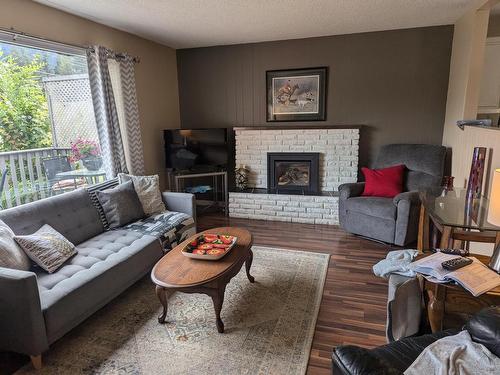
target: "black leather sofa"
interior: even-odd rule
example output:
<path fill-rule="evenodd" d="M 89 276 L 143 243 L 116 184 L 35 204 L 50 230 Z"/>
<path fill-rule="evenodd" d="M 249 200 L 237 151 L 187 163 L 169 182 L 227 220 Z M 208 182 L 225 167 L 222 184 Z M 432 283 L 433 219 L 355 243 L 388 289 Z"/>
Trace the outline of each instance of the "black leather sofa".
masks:
<path fill-rule="evenodd" d="M 367 349 L 355 346 L 340 346 L 334 349 L 332 357 L 332 370 L 334 375 L 344 374 L 349 375 L 391 375 L 402 374 L 415 360 L 422 351 L 430 344 L 441 338 L 459 333 L 460 329 L 453 329 L 431 334 L 406 338 L 372 349 Z M 474 341 L 482 344 L 496 356 L 500 357 L 500 306 L 494 306 L 482 310 L 471 318 L 463 328 L 467 330 Z"/>

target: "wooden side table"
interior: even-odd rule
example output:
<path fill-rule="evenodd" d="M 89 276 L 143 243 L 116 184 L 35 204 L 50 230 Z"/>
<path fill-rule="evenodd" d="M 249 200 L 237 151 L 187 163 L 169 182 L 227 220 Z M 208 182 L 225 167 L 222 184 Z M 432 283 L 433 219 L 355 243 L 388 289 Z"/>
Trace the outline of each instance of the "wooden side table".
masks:
<path fill-rule="evenodd" d="M 448 328 L 461 327 L 471 316 L 485 307 L 495 305 L 500 305 L 500 286 L 494 289 L 477 297 L 475 297 L 462 287 L 455 284 L 442 284 L 434 283 L 420 276 L 423 280 L 424 290 L 428 298 L 427 309 L 429 322 L 433 333 Z M 490 257 L 473 254 L 476 258 L 485 264 L 488 264 Z"/>

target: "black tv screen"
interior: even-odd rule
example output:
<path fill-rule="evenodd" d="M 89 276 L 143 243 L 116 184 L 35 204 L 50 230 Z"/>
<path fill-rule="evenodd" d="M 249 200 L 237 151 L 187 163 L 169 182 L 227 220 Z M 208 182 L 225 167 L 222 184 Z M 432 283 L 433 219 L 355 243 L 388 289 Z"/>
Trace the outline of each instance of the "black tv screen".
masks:
<path fill-rule="evenodd" d="M 230 137 L 230 129 L 222 128 L 214 128 L 212 129 L 178 129 L 164 130 L 165 149 L 166 157 L 166 167 L 178 171 L 197 171 L 201 172 L 205 171 L 228 170 L 228 166 L 232 147 L 232 143 Z"/>

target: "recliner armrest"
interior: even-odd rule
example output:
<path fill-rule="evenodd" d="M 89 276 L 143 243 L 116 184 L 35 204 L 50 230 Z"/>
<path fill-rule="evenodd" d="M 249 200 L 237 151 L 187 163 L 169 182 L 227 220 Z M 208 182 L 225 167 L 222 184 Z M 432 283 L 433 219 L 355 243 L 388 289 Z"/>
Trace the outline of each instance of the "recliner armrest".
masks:
<path fill-rule="evenodd" d="M 347 375 L 351 374 L 362 375 L 378 374 L 381 375 L 391 375 L 400 374 L 400 372 L 395 369 L 387 362 L 383 359 L 372 354 L 370 350 L 355 346 L 347 345 L 335 348 L 332 355 L 334 375 L 335 374 L 339 373 Z"/>
<path fill-rule="evenodd" d="M 365 184 L 364 182 L 358 182 L 354 183 L 349 183 L 343 184 L 339 186 L 340 199 L 347 199 L 351 197 L 354 197 L 359 196 L 363 193 Z"/>
<path fill-rule="evenodd" d="M 399 202 L 403 200 L 412 203 L 418 203 L 420 202 L 419 191 L 409 191 L 407 192 L 403 192 L 397 195 L 393 198 L 394 205 L 398 205 Z"/>
<path fill-rule="evenodd" d="M 467 323 L 465 327 L 470 334 L 473 341 L 482 344 L 490 351 L 497 356 L 500 357 L 500 306 L 490 306 L 492 307 L 485 308 L 471 318 Z"/>
<path fill-rule="evenodd" d="M 38 285 L 35 273 L 32 272 L 0 267 L 0 309 L 0 350 L 5 350 L 32 355 L 38 355 L 48 349 L 48 342 L 46 332 L 45 322 L 41 307 Z"/>

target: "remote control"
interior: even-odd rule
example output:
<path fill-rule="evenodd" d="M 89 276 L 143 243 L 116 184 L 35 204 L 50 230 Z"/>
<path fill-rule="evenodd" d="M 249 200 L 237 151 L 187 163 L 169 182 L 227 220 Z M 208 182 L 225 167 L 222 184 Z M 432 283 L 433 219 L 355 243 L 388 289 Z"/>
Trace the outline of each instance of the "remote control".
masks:
<path fill-rule="evenodd" d="M 438 250 L 442 253 L 454 255 L 459 255 L 463 257 L 469 255 L 467 250 L 459 249 L 440 249 Z"/>
<path fill-rule="evenodd" d="M 446 261 L 441 264 L 443 268 L 447 270 L 452 271 L 459 269 L 472 263 L 472 259 L 463 257 L 459 258 L 457 258 Z"/>

